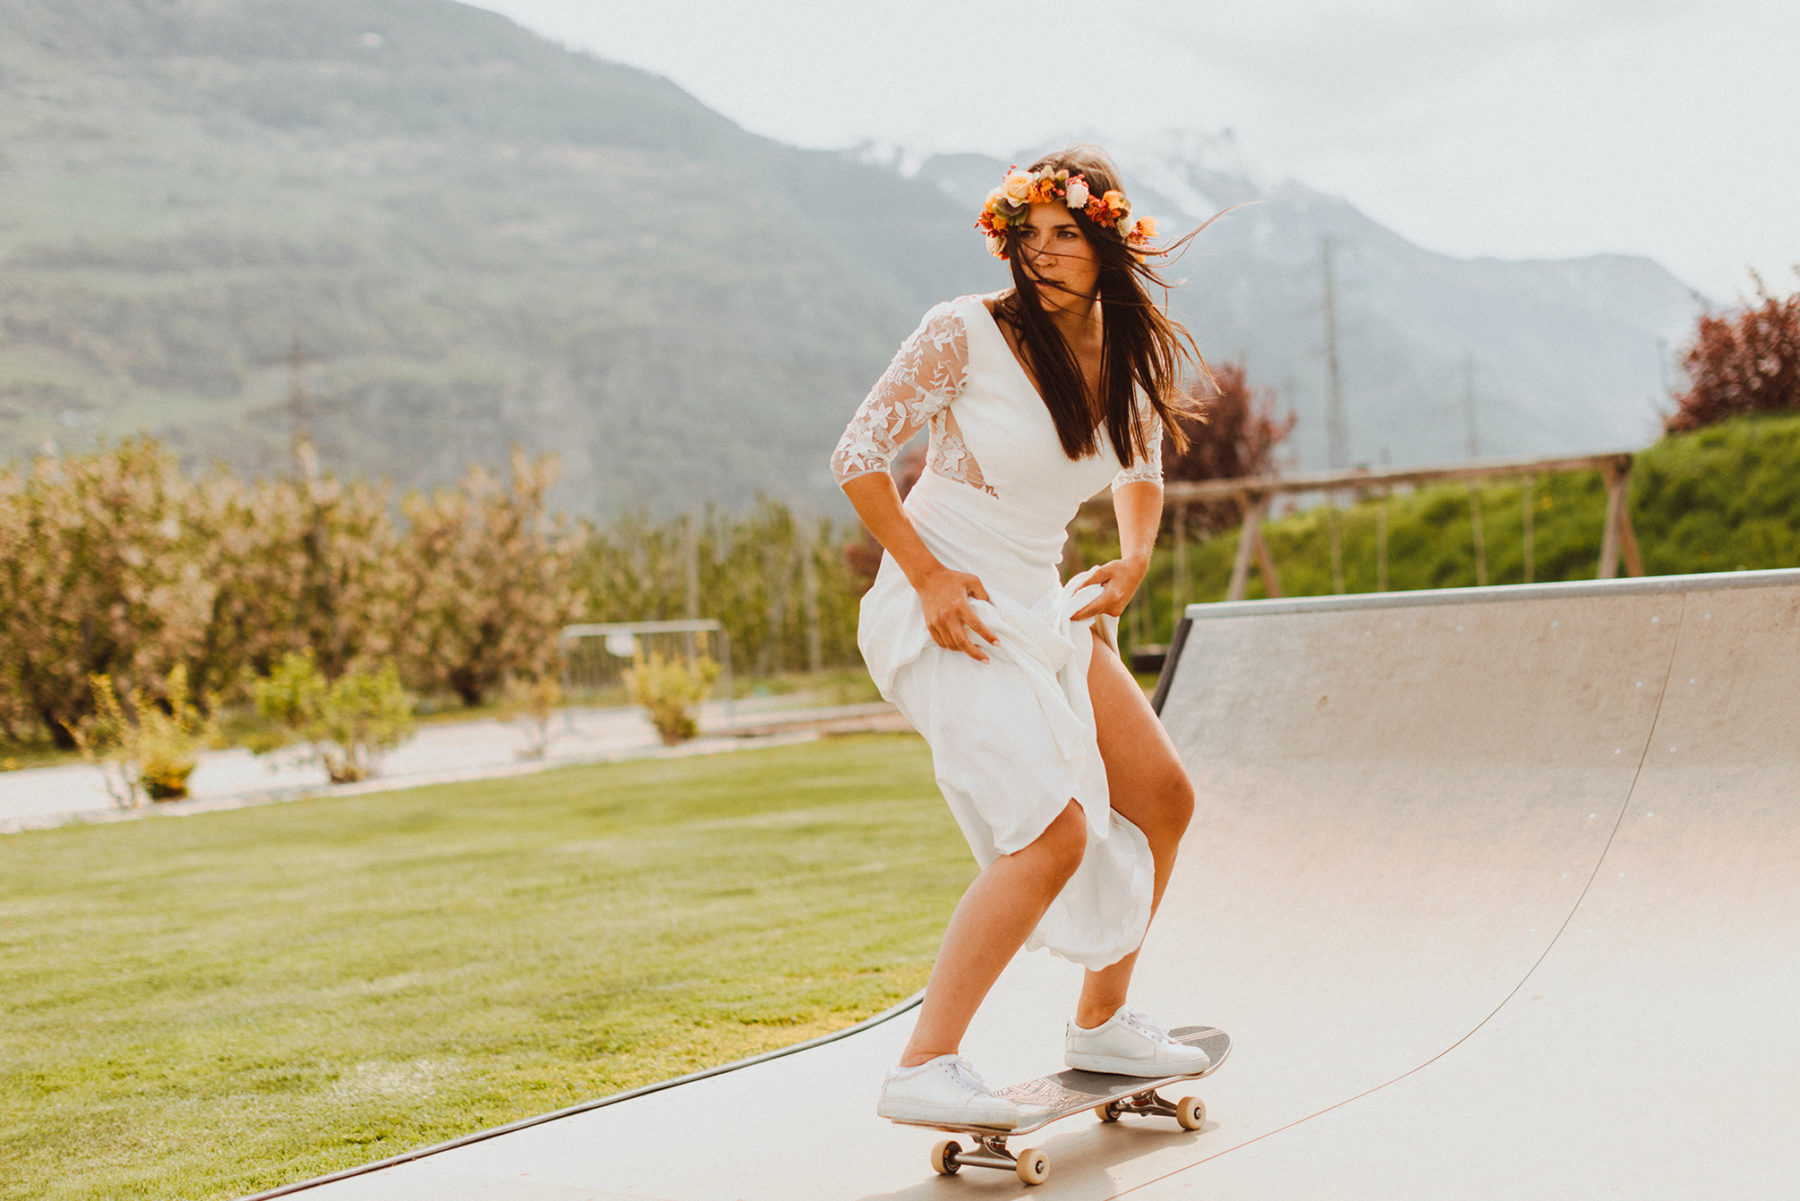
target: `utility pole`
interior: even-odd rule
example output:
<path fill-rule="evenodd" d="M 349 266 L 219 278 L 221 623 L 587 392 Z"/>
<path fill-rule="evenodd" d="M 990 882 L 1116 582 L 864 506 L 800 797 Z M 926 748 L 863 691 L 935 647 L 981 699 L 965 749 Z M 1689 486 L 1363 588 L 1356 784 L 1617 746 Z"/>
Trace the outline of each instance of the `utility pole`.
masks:
<path fill-rule="evenodd" d="M 1321 237 L 1321 254 L 1324 296 L 1324 312 L 1326 324 L 1328 466 L 1336 472 L 1348 468 L 1348 436 L 1342 396 L 1332 251 L 1332 244 L 1329 234 Z"/>
<path fill-rule="evenodd" d="M 1477 421 L 1477 403 L 1475 387 L 1475 364 L 1472 352 L 1466 352 L 1464 361 L 1465 375 L 1464 406 L 1467 430 L 1467 453 L 1469 460 L 1474 461 L 1479 457 L 1479 445 Z M 1475 560 L 1477 586 L 1487 586 L 1488 578 L 1480 495 L 1476 484 L 1471 481 L 1469 488 L 1471 511 L 1473 548 Z"/>
<path fill-rule="evenodd" d="M 1331 240 L 1329 235 L 1321 235 L 1321 256 L 1326 327 L 1328 464 L 1332 471 L 1342 471 L 1348 467 L 1348 437 L 1342 398 Z M 1343 568 L 1341 534 L 1334 494 L 1326 493 L 1327 515 L 1334 591 L 1340 595 L 1346 591 Z"/>
<path fill-rule="evenodd" d="M 287 359 L 290 372 L 290 384 L 288 404 L 293 452 L 301 470 L 303 478 L 310 484 L 316 484 L 319 477 L 318 457 L 311 435 L 312 406 L 304 384 L 303 372 L 308 359 L 300 337 L 295 333 Z"/>
<path fill-rule="evenodd" d="M 1464 369 L 1465 379 L 1464 402 L 1467 436 L 1467 458 L 1472 461 L 1479 458 L 1479 444 L 1477 422 L 1477 401 L 1475 389 L 1475 364 L 1472 352 L 1465 352 Z"/>

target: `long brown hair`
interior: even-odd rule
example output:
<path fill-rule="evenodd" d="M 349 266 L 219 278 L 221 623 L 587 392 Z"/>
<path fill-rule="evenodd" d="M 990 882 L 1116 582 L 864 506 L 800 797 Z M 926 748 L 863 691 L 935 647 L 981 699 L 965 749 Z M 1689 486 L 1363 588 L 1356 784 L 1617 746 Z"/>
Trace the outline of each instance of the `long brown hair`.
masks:
<path fill-rule="evenodd" d="M 1080 209 L 1069 210 L 1099 259 L 1097 289 L 1104 319 L 1100 372 L 1101 406 L 1108 435 L 1124 467 L 1148 455 L 1151 432 L 1133 400 L 1136 386 L 1142 388 L 1180 453 L 1189 442 L 1176 415 L 1203 420 L 1197 403 L 1185 394 L 1179 372 L 1184 362 L 1194 364 L 1210 382 L 1213 376 L 1188 329 L 1165 313 L 1169 283 L 1148 262 L 1182 248 L 1220 213 L 1170 245 L 1145 250 L 1145 261 L 1139 261 L 1117 230 L 1096 224 Z M 1004 230 L 1015 290 L 996 303 L 996 314 L 1011 324 L 1056 426 L 1065 453 L 1073 460 L 1093 456 L 1099 448 L 1090 397 L 1076 357 L 1040 301 L 1038 282 L 1020 252 L 1017 224 Z M 1103 149 L 1085 142 L 1039 158 L 1027 170 L 1062 169 L 1083 175 L 1093 196 L 1120 187 L 1118 170 Z M 1164 306 L 1152 302 L 1145 282 L 1163 289 Z"/>

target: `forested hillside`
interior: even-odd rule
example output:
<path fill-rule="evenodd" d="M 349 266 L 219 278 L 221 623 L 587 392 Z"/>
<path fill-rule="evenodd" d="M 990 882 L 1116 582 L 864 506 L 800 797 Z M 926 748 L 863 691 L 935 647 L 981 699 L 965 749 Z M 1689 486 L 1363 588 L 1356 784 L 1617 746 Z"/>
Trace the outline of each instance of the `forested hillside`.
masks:
<path fill-rule="evenodd" d="M 704 497 L 741 505 L 758 489 L 789 495 L 830 487 L 824 462 L 842 420 L 945 279 L 974 287 L 979 268 L 938 190 L 829 154 L 796 150 L 743 132 L 660 77 L 559 49 L 492 14 L 438 0 L 284 3 L 97 0 L 80 6 L 0 0 L 0 455 L 11 458 L 53 439 L 66 450 L 136 429 L 156 434 L 192 461 L 220 457 L 252 473 L 284 465 L 292 428 L 290 348 L 299 340 L 310 417 L 327 468 L 418 483 L 448 480 L 470 461 L 499 461 L 509 441 L 562 455 L 561 507 L 603 513 L 636 503 L 673 511 Z M 872 232 L 907 243 L 905 256 L 877 244 Z"/>

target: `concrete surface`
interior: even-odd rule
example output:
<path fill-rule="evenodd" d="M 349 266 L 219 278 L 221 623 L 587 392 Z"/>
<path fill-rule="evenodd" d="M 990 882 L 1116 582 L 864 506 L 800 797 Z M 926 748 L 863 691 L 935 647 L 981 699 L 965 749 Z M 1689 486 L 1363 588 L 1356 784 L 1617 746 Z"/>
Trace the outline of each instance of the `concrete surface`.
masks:
<path fill-rule="evenodd" d="M 1078 1115 L 1022 1141 L 1048 1150 L 1052 1174 L 1034 1197 L 1467 1199 L 1780 1197 L 1800 1191 L 1800 1028 L 1800 571 L 1193 607 L 1162 714 L 1199 788 L 1199 813 L 1141 965 L 1136 1000 L 1172 1024 L 1215 1023 L 1234 1035 L 1233 1060 L 1200 1088 L 1211 1116 L 1196 1135 L 1154 1118 L 1101 1125 Z M 877 1083 L 908 1035 L 910 1011 L 827 1044 L 302 1190 L 319 1199 L 978 1198 L 1022 1193 L 1014 1176 L 976 1169 L 940 1179 L 926 1165 L 931 1132 L 887 1124 L 872 1115 Z M 993 1084 L 1014 1082 L 1054 1066 L 1079 973 L 1039 954 L 1012 964 L 964 1046 Z"/>

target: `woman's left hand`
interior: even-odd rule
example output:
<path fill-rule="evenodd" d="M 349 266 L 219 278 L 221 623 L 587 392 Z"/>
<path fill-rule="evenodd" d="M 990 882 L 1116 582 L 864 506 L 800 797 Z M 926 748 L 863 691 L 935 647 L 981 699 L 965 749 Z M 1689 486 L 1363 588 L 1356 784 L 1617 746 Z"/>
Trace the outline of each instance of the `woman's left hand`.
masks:
<path fill-rule="evenodd" d="M 1093 569 L 1086 581 L 1086 585 L 1101 584 L 1104 588 L 1103 593 L 1072 615 L 1072 620 L 1084 620 L 1103 613 L 1116 617 L 1120 616 L 1141 583 L 1147 570 L 1147 562 L 1134 559 L 1115 559 Z"/>

